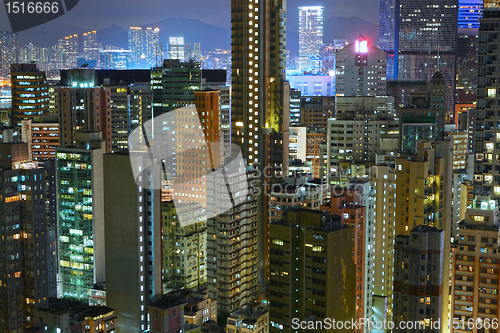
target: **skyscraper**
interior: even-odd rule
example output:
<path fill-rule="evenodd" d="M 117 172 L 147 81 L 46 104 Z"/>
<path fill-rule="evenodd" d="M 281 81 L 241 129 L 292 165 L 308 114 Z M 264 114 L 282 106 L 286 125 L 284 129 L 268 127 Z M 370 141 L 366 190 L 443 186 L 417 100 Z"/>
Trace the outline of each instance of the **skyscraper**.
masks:
<path fill-rule="evenodd" d="M 96 60 L 97 62 L 97 67 L 99 67 L 100 57 L 100 53 L 102 46 L 99 45 L 97 38 L 97 34 L 95 30 L 94 31 L 90 31 L 85 33 L 83 33 L 83 55 L 86 60 Z"/>
<path fill-rule="evenodd" d="M 458 5 L 458 29 L 464 28 L 468 28 L 477 29 L 479 28 L 479 20 L 482 16 L 483 6 L 483 1 L 479 0 L 459 0 Z"/>
<path fill-rule="evenodd" d="M 310 57 L 317 57 L 321 55 L 321 50 L 323 42 L 323 6 L 301 6 L 299 9 L 299 58 L 300 68 L 304 65 L 307 67 Z"/>
<path fill-rule="evenodd" d="M 17 53 L 18 47 L 17 34 L 5 31 L 0 31 L 0 76 L 8 76 L 10 72 L 10 66 L 12 63 L 16 63 L 17 59 Z"/>
<path fill-rule="evenodd" d="M 11 64 L 12 95 L 12 114 L 11 118 L 12 124 L 20 126 L 23 119 L 30 119 L 36 116 L 42 116 L 49 113 L 49 97 L 48 84 L 45 72 L 38 70 L 36 64 Z"/>
<path fill-rule="evenodd" d="M 263 167 L 268 166 L 279 172 L 282 167 L 285 175 L 288 164 L 288 152 L 289 100 L 289 87 L 285 79 L 286 53 L 286 0 L 273 1 L 269 0 L 258 1 L 252 0 L 231 0 L 232 40 L 232 142 L 238 144 L 249 164 L 260 164 L 261 170 L 260 184 L 264 185 L 264 177 L 271 178 L 271 169 L 264 176 Z M 268 239 L 267 200 L 263 192 L 258 198 L 258 282 L 261 296 L 265 297 L 268 271 L 267 265 L 268 251 Z"/>
<path fill-rule="evenodd" d="M 2 199 L 0 230 L 0 250 L 2 254 L 0 258 L 0 276 L 2 280 L 0 287 L 0 332 L 23 332 L 33 318 L 32 310 L 36 307 L 48 306 L 49 290 L 49 275 L 55 273 L 48 268 L 49 257 L 54 254 L 47 251 L 48 228 L 47 213 L 49 207 L 45 205 L 46 195 L 46 173 L 41 164 L 26 163 L 30 160 L 26 143 L 19 144 L 0 144 L 0 153 L 4 156 L 0 176 L 3 181 L 0 187 Z M 15 161 L 18 167 L 12 166 Z"/>
<path fill-rule="evenodd" d="M 90 290 L 96 282 L 105 281 L 104 248 L 104 221 L 103 172 L 102 159 L 105 152 L 103 143 L 99 132 L 81 132 L 76 134 L 76 144 L 72 146 L 58 147 L 56 151 L 56 181 L 58 185 L 58 205 L 57 209 L 59 213 L 58 225 L 59 241 L 58 245 L 59 255 L 59 268 L 60 284 L 58 292 L 61 297 L 71 297 L 88 301 L 90 296 Z"/>
<path fill-rule="evenodd" d="M 167 112 L 192 104 L 194 100 L 194 92 L 201 89 L 201 72 L 200 63 L 192 61 L 184 62 L 177 59 L 165 59 L 162 67 L 154 67 L 151 74 L 153 104 L 152 116 L 155 117 Z"/>
<path fill-rule="evenodd" d="M 500 7 L 487 7 L 486 4 L 483 13 L 483 17 L 480 22 L 479 40 L 483 39 L 479 48 L 478 55 L 478 84 L 477 99 L 475 129 L 475 144 L 474 149 L 476 154 L 474 187 L 476 191 L 489 191 L 496 200 L 500 197 L 500 171 L 496 166 L 500 162 L 498 159 L 500 151 L 496 142 L 500 136 L 500 130 L 497 125 L 498 121 L 497 114 L 500 108 L 497 102 L 500 84 L 496 78 L 499 67 L 497 63 L 492 60 L 497 58 L 500 44 L 499 34 L 500 30 L 498 26 L 500 22 Z"/>
<path fill-rule="evenodd" d="M 380 48 L 388 53 L 388 78 L 404 80 L 429 80 L 437 69 L 443 74 L 447 85 L 447 111 L 452 112 L 454 105 L 456 40 L 458 23 L 457 10 L 457 2 L 453 0 L 434 0 L 430 3 L 412 0 L 381 0 L 380 5 L 380 15 L 379 42 Z"/>
<path fill-rule="evenodd" d="M 154 28 L 148 27 L 144 29 L 140 27 L 130 27 L 128 33 L 128 44 L 129 48 L 132 52 L 132 69 L 150 68 L 154 67 L 162 57 L 161 52 L 159 49 L 159 28 Z"/>

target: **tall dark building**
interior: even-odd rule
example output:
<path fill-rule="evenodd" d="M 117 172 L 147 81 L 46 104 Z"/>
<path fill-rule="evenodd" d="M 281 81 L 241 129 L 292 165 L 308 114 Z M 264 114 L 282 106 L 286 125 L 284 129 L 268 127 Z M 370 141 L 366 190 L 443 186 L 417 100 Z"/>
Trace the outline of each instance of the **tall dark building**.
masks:
<path fill-rule="evenodd" d="M 2 219 L 0 223 L 0 281 L 0 332 L 24 332 L 25 328 L 31 326 L 30 322 L 34 319 L 32 312 L 33 308 L 48 305 L 49 291 L 49 273 L 54 275 L 50 282 L 55 283 L 55 271 L 49 271 L 48 262 L 53 260 L 53 252 L 47 251 L 47 234 L 48 228 L 46 199 L 46 172 L 42 165 L 25 162 L 29 160 L 27 144 L 0 144 L 0 154 L 9 157 L 2 160 L 1 181 L 0 190 L 2 201 L 0 207 Z"/>
<path fill-rule="evenodd" d="M 194 99 L 194 90 L 201 90 L 201 67 L 199 62 L 191 61 L 182 62 L 176 59 L 165 59 L 162 67 L 153 67 L 151 75 L 153 105 L 152 116 L 155 117 L 169 111 L 186 106 L 193 103 Z M 148 120 L 144 118 L 144 122 Z"/>
<path fill-rule="evenodd" d="M 498 78 L 498 73 L 499 67 L 496 61 L 500 55 L 500 7 L 485 7 L 483 13 L 483 17 L 480 21 L 479 36 L 478 63 L 478 81 L 475 129 L 475 140 L 474 149 L 476 154 L 474 186 L 476 191 L 488 191 L 497 200 L 500 196 L 500 171 L 497 166 L 500 162 L 498 158 L 500 151 L 497 143 L 500 137 L 500 130 L 498 126 L 500 123 L 498 99 L 500 84 Z"/>
<path fill-rule="evenodd" d="M 282 168 L 286 169 L 288 164 L 289 86 L 285 79 L 286 51 L 286 0 L 263 0 L 258 2 L 251 0 L 231 0 L 232 41 L 232 141 L 242 148 L 243 155 L 249 164 L 261 165 L 262 171 L 265 166 L 273 167 L 274 171 L 261 172 L 260 185 L 263 189 L 265 176 L 269 179 Z M 268 238 L 267 197 L 262 193 L 258 200 L 258 281 L 261 299 L 266 297 L 268 269 Z"/>
<path fill-rule="evenodd" d="M 48 84 L 45 72 L 38 70 L 36 64 L 11 64 L 12 96 L 12 113 L 11 120 L 14 125 L 21 125 L 21 120 L 45 115 L 49 113 L 49 93 Z"/>
<path fill-rule="evenodd" d="M 379 41 L 380 48 L 388 53 L 388 65 L 387 73 L 388 79 L 415 80 L 429 80 L 438 69 L 444 76 L 447 86 L 447 111 L 452 112 L 454 104 L 456 41 L 458 21 L 457 0 L 433 0 L 429 2 L 410 0 L 381 0 L 380 5 L 380 18 Z"/>
<path fill-rule="evenodd" d="M 334 318 L 339 321 L 349 320 L 355 317 L 356 273 L 356 266 L 352 257 L 353 237 L 349 226 L 343 224 L 341 216 L 305 208 L 289 209 L 283 219 L 272 222 L 270 228 L 270 332 L 291 332 L 293 327 L 292 318 L 313 318 L 320 320 L 327 318 Z M 354 328 L 341 330 L 345 332 L 354 332 Z M 326 332 L 326 330 L 319 328 L 318 332 Z"/>
<path fill-rule="evenodd" d="M 0 76 L 7 77 L 10 73 L 10 64 L 17 62 L 18 43 L 17 38 L 17 34 L 5 31 L 0 31 Z"/>

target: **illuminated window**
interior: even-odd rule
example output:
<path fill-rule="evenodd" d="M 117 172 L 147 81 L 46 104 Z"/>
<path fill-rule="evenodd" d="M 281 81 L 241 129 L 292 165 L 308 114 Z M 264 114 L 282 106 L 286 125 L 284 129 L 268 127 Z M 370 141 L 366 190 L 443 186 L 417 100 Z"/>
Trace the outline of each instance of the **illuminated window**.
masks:
<path fill-rule="evenodd" d="M 494 88 L 488 88 L 487 93 L 489 98 L 495 98 L 496 96 L 496 89 Z"/>

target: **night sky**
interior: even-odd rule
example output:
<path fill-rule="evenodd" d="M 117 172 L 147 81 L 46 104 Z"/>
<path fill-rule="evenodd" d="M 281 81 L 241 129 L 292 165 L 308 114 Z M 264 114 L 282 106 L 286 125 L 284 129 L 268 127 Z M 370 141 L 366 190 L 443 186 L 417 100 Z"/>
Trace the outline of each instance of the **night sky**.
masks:
<path fill-rule="evenodd" d="M 132 25 L 143 25 L 156 22 L 169 17 L 176 18 L 185 18 L 196 19 L 207 23 L 226 28 L 230 28 L 230 0 L 122 0 L 80 0 L 79 4 L 70 12 L 51 22 L 70 24 L 86 29 L 102 29 L 115 24 L 125 29 Z M 325 20 L 333 16 L 343 16 L 348 17 L 357 16 L 373 23 L 378 23 L 379 5 L 379 0 L 288 0 L 287 4 L 288 20 L 288 28 L 292 31 L 298 31 L 298 5 L 325 5 Z M 9 28 L 7 24 L 5 6 L 0 11 L 0 29 L 5 30 Z"/>

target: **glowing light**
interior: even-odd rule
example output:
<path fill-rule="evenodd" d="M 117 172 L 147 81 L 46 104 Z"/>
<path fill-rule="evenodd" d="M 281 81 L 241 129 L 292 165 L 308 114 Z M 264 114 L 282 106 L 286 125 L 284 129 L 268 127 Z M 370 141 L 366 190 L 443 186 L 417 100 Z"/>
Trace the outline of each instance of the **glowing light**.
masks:
<path fill-rule="evenodd" d="M 366 53 L 368 52 L 367 41 L 365 40 L 356 40 L 355 47 L 355 51 L 358 52 L 362 53 Z"/>

